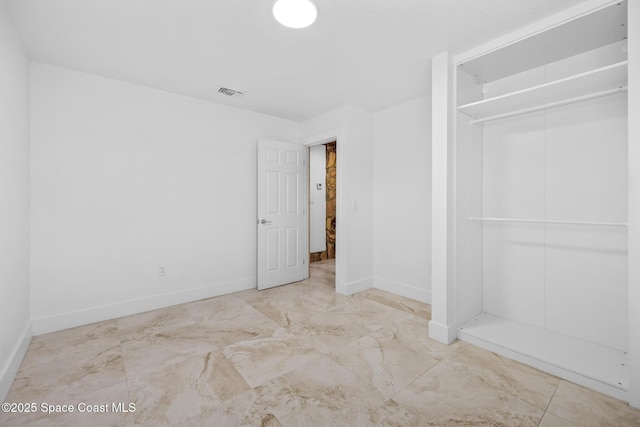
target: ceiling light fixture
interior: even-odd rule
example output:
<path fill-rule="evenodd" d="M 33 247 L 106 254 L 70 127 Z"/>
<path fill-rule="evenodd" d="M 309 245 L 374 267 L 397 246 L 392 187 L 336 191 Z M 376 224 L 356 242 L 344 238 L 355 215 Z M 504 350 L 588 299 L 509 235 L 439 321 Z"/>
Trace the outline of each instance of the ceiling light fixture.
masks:
<path fill-rule="evenodd" d="M 317 19 L 317 6 L 313 0 L 277 0 L 273 7 L 273 14 L 276 20 L 281 24 L 287 27 L 294 28 L 304 28 L 310 26 Z"/>

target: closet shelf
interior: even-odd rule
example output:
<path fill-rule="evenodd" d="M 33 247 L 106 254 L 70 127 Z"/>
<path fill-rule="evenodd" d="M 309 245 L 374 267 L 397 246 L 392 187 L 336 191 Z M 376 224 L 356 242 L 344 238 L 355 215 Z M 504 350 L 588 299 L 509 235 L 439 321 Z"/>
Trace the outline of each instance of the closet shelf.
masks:
<path fill-rule="evenodd" d="M 506 222 L 529 223 L 554 224 L 579 225 L 590 226 L 604 226 L 627 227 L 629 224 L 622 222 L 607 222 L 585 221 L 548 220 L 532 219 L 503 218 L 493 217 L 470 217 L 470 221 L 495 222 Z"/>
<path fill-rule="evenodd" d="M 625 399 L 629 384 L 629 357 L 624 351 L 595 344 L 547 330 L 517 322 L 486 313 L 482 313 L 458 328 L 458 338 L 470 343 L 507 356 L 546 371 L 621 399 Z"/>
<path fill-rule="evenodd" d="M 458 107 L 459 111 L 472 117 L 472 123 L 501 118 L 580 101 L 610 94 L 626 89 L 628 71 L 627 60 L 561 79 L 502 95 L 467 104 Z"/>

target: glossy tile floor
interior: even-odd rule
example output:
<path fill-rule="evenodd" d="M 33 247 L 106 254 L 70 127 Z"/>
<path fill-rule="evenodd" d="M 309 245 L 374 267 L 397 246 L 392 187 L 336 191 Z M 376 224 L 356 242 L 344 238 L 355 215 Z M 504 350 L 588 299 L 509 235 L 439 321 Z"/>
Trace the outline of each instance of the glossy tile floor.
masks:
<path fill-rule="evenodd" d="M 525 426 L 640 426 L 640 412 L 630 409 L 628 405 L 459 341 L 448 347 L 426 338 L 431 306 L 374 289 L 349 297 L 335 294 L 332 261 L 312 264 L 312 277 L 307 281 L 259 292 L 251 290 L 40 336 L 33 339 L 7 400 L 11 402 L 36 402 L 39 410 L 34 414 L 0 414 L 0 426 L 335 426 L 453 426 L 466 425 Z M 40 411 L 42 402 L 51 405 L 72 404 L 77 412 L 46 415 Z M 94 405 L 96 410 L 107 408 L 109 412 L 79 413 L 80 403 Z M 135 404 L 135 412 L 114 412 L 113 404 Z"/>

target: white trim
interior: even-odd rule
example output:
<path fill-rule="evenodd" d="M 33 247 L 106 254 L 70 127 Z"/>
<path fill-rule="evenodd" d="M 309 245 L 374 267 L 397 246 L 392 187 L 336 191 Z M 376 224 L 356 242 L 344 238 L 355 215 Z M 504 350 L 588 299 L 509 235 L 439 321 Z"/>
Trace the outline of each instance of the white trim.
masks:
<path fill-rule="evenodd" d="M 347 215 L 344 209 L 346 197 L 346 189 L 343 184 L 346 170 L 345 165 L 347 161 L 343 135 L 344 127 L 339 127 L 320 132 L 302 139 L 302 144 L 308 147 L 332 142 L 336 142 L 337 169 L 336 174 L 336 234 L 335 251 L 336 255 L 335 262 L 335 288 L 338 293 L 345 294 L 348 286 L 344 284 L 347 276 L 347 265 L 346 261 L 348 238 L 346 231 Z"/>
<path fill-rule="evenodd" d="M 455 240 L 455 203 L 452 203 L 452 191 L 456 181 L 451 179 L 450 174 L 455 172 L 455 145 L 451 143 L 455 132 L 452 116 L 455 112 L 452 80 L 454 76 L 448 52 L 444 52 L 432 58 L 432 160 L 432 212 L 431 235 L 431 279 L 433 332 L 430 328 L 430 337 L 447 344 L 453 341 L 451 334 L 455 337 L 456 306 L 455 301 Z"/>
<path fill-rule="evenodd" d="M 450 105 L 448 110 L 449 114 L 447 120 L 451 137 L 449 150 L 450 156 L 449 163 L 451 170 L 447 179 L 451 181 L 451 188 L 448 194 L 448 205 L 450 208 L 448 219 L 450 228 L 449 233 L 450 237 L 448 251 L 449 276 L 448 289 L 448 303 L 451 313 L 447 324 L 454 329 L 453 336 L 449 330 L 447 339 L 455 340 L 457 335 L 458 313 L 458 229 L 458 213 L 457 194 L 459 193 L 458 170 L 458 128 L 456 107 L 458 96 L 458 67 L 453 66 L 450 61 L 449 66 L 450 70 L 449 95 L 448 101 Z"/>
<path fill-rule="evenodd" d="M 32 329 L 32 322 L 30 321 L 25 326 L 7 361 L 0 372 L 0 402 L 4 402 L 18 372 L 32 338 L 33 334 Z"/>
<path fill-rule="evenodd" d="M 446 326 L 432 320 L 429 323 L 429 338 L 433 339 L 437 341 L 448 345 L 452 343 L 456 338 L 456 328 L 452 325 Z"/>
<path fill-rule="evenodd" d="M 38 335 L 116 318 L 180 304 L 256 288 L 256 277 L 250 277 L 243 279 L 207 286 L 152 296 L 150 297 L 130 300 L 117 303 L 99 306 L 32 319 L 33 334 Z"/>
<path fill-rule="evenodd" d="M 404 283 L 396 282 L 386 279 L 378 277 L 374 277 L 373 282 L 373 287 L 375 288 L 418 301 L 428 303 L 426 304 L 431 304 L 431 291 L 412 285 Z"/>
<path fill-rule="evenodd" d="M 303 145 L 307 146 L 311 146 L 324 144 L 336 141 L 341 136 L 343 132 L 343 128 L 339 127 L 318 133 L 311 136 L 307 137 L 302 140 Z"/>
<path fill-rule="evenodd" d="M 628 58 L 629 64 L 628 85 L 629 89 L 628 98 L 628 218 L 629 225 L 628 237 L 628 348 L 631 361 L 630 372 L 630 391 L 628 401 L 632 407 L 640 408 L 640 193 L 640 171 L 638 167 L 640 160 L 640 123 L 638 119 L 640 112 L 640 1 L 628 1 Z"/>
<path fill-rule="evenodd" d="M 345 283 L 337 282 L 336 291 L 337 292 L 344 295 L 351 295 L 367 290 L 374 288 L 374 278 L 367 278 L 361 280 L 349 283 Z"/>

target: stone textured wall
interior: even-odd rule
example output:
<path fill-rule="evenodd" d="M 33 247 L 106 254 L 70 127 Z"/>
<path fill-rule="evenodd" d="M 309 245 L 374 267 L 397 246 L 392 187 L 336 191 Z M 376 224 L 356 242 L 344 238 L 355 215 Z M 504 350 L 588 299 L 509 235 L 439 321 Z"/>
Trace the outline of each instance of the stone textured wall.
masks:
<path fill-rule="evenodd" d="M 314 262 L 323 260 L 334 259 L 335 255 L 336 221 L 336 167 L 337 159 L 336 142 L 325 144 L 326 150 L 326 238 L 327 249 L 324 252 L 312 253 L 310 257 L 310 262 Z"/>

